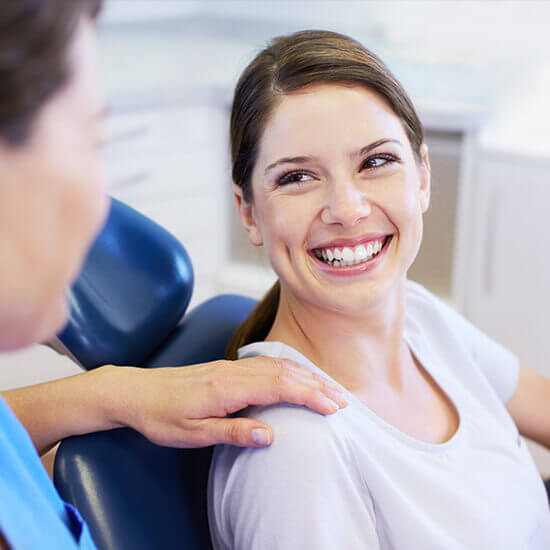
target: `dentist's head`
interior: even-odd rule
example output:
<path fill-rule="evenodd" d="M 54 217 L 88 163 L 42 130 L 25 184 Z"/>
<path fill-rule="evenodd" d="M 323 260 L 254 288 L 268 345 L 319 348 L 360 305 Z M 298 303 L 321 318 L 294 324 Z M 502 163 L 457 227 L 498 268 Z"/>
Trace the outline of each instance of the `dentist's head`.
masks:
<path fill-rule="evenodd" d="M 65 291 L 77 274 L 90 244 L 105 219 L 108 203 L 103 186 L 98 150 L 101 142 L 101 121 L 104 107 L 97 80 L 93 21 L 101 8 L 101 0 L 19 0 L 0 3 L 0 350 L 14 349 L 46 340 L 61 328 L 66 318 Z"/>

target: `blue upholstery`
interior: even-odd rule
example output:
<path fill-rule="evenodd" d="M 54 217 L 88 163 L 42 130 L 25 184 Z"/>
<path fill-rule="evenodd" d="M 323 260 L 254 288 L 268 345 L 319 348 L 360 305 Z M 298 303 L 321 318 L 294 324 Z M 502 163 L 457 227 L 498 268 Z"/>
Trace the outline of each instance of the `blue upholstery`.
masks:
<path fill-rule="evenodd" d="M 109 363 L 119 365 L 140 365 L 151 355 L 170 333 L 184 314 L 191 297 L 193 286 L 193 272 L 191 262 L 183 246 L 169 233 L 157 224 L 118 200 L 112 199 L 110 212 L 106 224 L 89 252 L 81 273 L 69 292 L 70 318 L 59 338 L 86 369 Z"/>
<path fill-rule="evenodd" d="M 200 305 L 178 322 L 189 301 L 193 278 L 190 262 L 182 246 L 162 229 L 123 204 L 113 201 L 113 207 L 107 224 L 91 251 L 83 270 L 71 293 L 71 320 L 61 336 L 63 343 L 80 362 L 89 367 L 104 363 L 139 364 L 145 367 L 171 366 L 201 363 L 223 358 L 225 347 L 236 328 L 249 314 L 255 303 L 251 298 L 228 295 L 218 296 Z M 206 485 L 212 449 L 172 449 L 156 446 L 129 428 L 69 438 L 62 442 L 57 453 L 54 470 L 54 481 L 62 497 L 77 507 L 87 522 L 99 550 L 136 550 L 155 549 L 206 550 L 211 548 L 206 511 Z"/>

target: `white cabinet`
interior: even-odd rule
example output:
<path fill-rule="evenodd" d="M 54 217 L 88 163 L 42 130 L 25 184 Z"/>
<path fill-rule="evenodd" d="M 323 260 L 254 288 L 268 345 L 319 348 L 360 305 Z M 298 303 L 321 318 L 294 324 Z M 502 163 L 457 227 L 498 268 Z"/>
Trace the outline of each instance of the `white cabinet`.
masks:
<path fill-rule="evenodd" d="M 525 363 L 550 377 L 550 359 L 544 345 L 550 335 L 550 257 L 548 245 L 550 238 L 550 161 L 500 154 L 484 154 L 481 160 L 471 207 L 473 218 L 466 252 L 463 256 L 466 266 L 465 314 L 479 327 L 517 353 Z"/>
<path fill-rule="evenodd" d="M 516 353 L 524 364 L 539 371 L 550 378 L 550 356 L 546 347 L 550 334 L 550 160 L 500 153 L 482 152 L 473 180 L 474 192 L 469 194 L 469 204 L 462 204 L 466 211 L 461 212 L 462 231 L 467 231 L 460 257 L 463 264 L 464 314 L 478 327 Z M 550 453 L 541 447 L 529 444 L 540 471 L 546 476 L 550 476 Z"/>

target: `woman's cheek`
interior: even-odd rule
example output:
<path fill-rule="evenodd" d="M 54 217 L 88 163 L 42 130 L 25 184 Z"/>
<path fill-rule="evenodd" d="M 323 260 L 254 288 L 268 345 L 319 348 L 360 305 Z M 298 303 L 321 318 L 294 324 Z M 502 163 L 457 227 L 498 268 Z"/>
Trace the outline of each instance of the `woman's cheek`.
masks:
<path fill-rule="evenodd" d="M 296 197 L 294 201 L 290 198 L 281 202 L 277 207 L 273 209 L 270 215 L 271 222 L 273 229 L 272 234 L 280 243 L 291 249 L 302 246 L 306 239 L 311 221 L 311 214 L 306 202 L 299 200 L 303 197 Z"/>

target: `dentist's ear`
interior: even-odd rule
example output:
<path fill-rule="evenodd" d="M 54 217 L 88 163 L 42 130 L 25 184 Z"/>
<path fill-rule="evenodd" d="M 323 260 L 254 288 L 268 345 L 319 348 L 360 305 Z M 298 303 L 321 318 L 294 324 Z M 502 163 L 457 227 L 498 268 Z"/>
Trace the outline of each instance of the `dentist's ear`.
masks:
<path fill-rule="evenodd" d="M 421 161 L 418 166 L 420 179 L 419 196 L 420 205 L 423 213 L 427 211 L 430 203 L 431 187 L 431 169 L 428 151 L 428 147 L 424 142 L 420 148 Z"/>
<path fill-rule="evenodd" d="M 263 238 L 255 220 L 254 207 L 252 203 L 247 202 L 244 198 L 242 188 L 234 183 L 233 186 L 233 192 L 237 205 L 241 220 L 248 234 L 250 242 L 255 246 L 263 246 Z"/>

